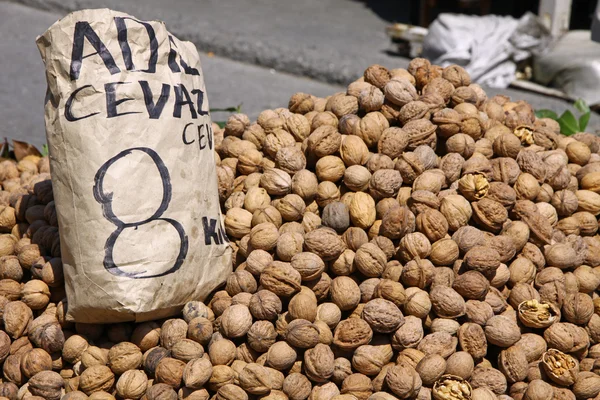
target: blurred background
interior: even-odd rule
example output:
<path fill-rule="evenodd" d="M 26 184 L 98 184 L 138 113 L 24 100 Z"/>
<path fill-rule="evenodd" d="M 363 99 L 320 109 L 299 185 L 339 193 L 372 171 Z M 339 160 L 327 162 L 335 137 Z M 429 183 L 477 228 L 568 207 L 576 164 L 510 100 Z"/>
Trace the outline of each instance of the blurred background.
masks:
<path fill-rule="evenodd" d="M 391 68 L 406 68 L 411 57 L 423 56 L 443 65 L 454 63 L 463 65 L 490 95 L 501 93 L 531 102 L 534 107 L 554 110 L 558 113 L 571 109 L 574 101 L 582 97 L 591 107 L 600 102 L 600 44 L 592 41 L 590 32 L 597 2 L 581 0 L 387 0 L 251 0 L 0 0 L 0 138 L 25 140 L 40 146 L 44 143 L 43 102 L 46 87 L 43 67 L 34 40 L 55 21 L 75 9 L 106 7 L 129 13 L 139 18 L 164 20 L 169 30 L 181 39 L 192 41 L 199 48 L 211 108 L 241 107 L 241 111 L 255 118 L 262 109 L 286 106 L 291 95 L 298 91 L 324 96 L 345 90 L 345 86 L 362 75 L 365 68 L 376 63 Z M 600 126 L 599 119 L 594 113 L 587 130 L 592 132 Z M 224 120 L 228 114 L 215 112 L 213 120 Z"/>

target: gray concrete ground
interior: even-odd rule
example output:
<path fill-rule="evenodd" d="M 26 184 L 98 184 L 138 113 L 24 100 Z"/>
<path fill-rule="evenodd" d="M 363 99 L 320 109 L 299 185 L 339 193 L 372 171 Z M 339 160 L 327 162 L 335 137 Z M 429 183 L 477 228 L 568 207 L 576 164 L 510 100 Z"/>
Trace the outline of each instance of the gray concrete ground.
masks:
<path fill-rule="evenodd" d="M 385 65 L 406 65 L 407 61 L 388 55 L 386 51 L 394 49 L 385 33 L 385 28 L 389 23 L 362 2 L 354 0 L 202 0 L 17 0 L 21 3 L 62 12 L 88 8 L 101 8 L 106 7 L 132 14 L 143 19 L 157 19 L 165 21 L 169 30 L 178 37 L 194 42 L 201 51 L 212 51 L 216 54 L 227 58 L 329 82 L 345 83 L 361 75 L 365 68 L 374 63 Z M 406 15 L 406 0 L 387 1 L 398 5 L 390 18 L 396 19 Z"/>
<path fill-rule="evenodd" d="M 243 46 L 247 54 L 255 54 L 256 59 L 225 52 L 217 53 L 251 62 L 260 66 L 233 60 L 228 57 L 201 55 L 210 104 L 214 108 L 230 107 L 242 103 L 242 110 L 254 119 L 262 109 L 286 106 L 290 95 L 299 91 L 325 96 L 343 89 L 343 85 L 326 83 L 300 76 L 312 75 L 331 82 L 342 81 L 347 84 L 368 65 L 376 62 L 394 68 L 406 66 L 407 60 L 386 55 L 383 51 L 389 44 L 383 32 L 386 22 L 361 4 L 350 0 L 330 0 L 303 2 L 285 2 L 290 4 L 280 5 L 271 0 L 257 0 L 249 8 L 244 0 L 214 1 L 175 0 L 170 2 L 159 0 L 64 0 L 55 2 L 38 0 L 21 0 L 33 5 L 37 1 L 37 8 L 0 0 L 0 138 L 6 137 L 29 141 L 40 146 L 44 141 L 43 102 L 46 87 L 43 66 L 35 44 L 35 38 L 66 13 L 65 8 L 110 6 L 127 11 L 141 18 L 166 20 L 169 29 L 183 39 L 192 40 L 204 51 L 217 48 L 202 45 L 212 37 L 206 33 L 221 26 L 213 34 L 217 45 L 230 49 Z M 549 108 L 561 113 L 569 105 L 564 101 L 515 90 L 490 90 L 489 94 L 504 93 L 515 99 L 526 99 L 536 108 Z M 280 68 L 265 68 L 269 63 L 262 59 L 263 50 L 275 57 L 282 57 Z M 590 123 L 590 130 L 600 129 L 600 119 L 595 114 Z M 305 70 L 296 70 L 288 61 L 293 59 Z M 227 116 L 221 113 L 213 115 L 214 120 L 222 120 Z M 326 72 L 339 70 L 341 75 L 331 76 Z M 53 10 L 44 12 L 39 6 Z M 197 9 L 197 4 L 202 4 L 202 10 Z M 354 33 L 359 26 L 361 34 Z M 290 75 L 292 71 L 302 75 Z M 302 3 L 303 7 L 293 5 Z"/>

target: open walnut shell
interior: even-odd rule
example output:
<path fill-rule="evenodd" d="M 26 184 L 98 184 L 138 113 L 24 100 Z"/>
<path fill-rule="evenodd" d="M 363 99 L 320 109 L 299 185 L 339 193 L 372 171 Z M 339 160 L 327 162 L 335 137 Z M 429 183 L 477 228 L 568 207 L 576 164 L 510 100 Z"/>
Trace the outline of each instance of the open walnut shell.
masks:
<path fill-rule="evenodd" d="M 557 306 L 552 303 L 544 301 L 539 302 L 537 299 L 522 301 L 518 307 L 518 316 L 520 321 L 526 326 L 532 328 L 546 328 L 560 320 L 560 311 Z"/>
<path fill-rule="evenodd" d="M 556 349 L 550 349 L 542 355 L 542 367 L 552 381 L 563 386 L 570 386 L 576 381 L 579 370 L 579 363 L 575 358 Z"/>
<path fill-rule="evenodd" d="M 442 375 L 434 384 L 432 392 L 434 400 L 472 400 L 472 386 L 464 379 L 454 375 Z"/>
<path fill-rule="evenodd" d="M 535 143 L 533 135 L 533 131 L 534 131 L 532 127 L 528 125 L 518 125 L 513 131 L 513 132 L 520 140 L 523 145 L 531 145 Z"/>

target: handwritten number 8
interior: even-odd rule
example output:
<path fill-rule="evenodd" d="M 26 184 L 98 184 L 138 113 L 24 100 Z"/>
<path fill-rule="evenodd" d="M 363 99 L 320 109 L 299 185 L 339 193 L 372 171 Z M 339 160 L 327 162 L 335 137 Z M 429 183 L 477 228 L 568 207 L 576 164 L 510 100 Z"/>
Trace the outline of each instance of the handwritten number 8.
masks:
<path fill-rule="evenodd" d="M 104 268 L 113 275 L 138 279 L 158 277 L 170 274 L 178 270 L 184 262 L 188 249 L 188 238 L 182 225 L 177 221 L 161 217 L 168 208 L 172 195 L 172 190 L 169 172 L 166 166 L 160 157 L 154 150 L 142 146 L 125 150 L 110 159 L 100 167 L 95 176 L 93 192 L 97 202 L 101 204 L 104 217 L 116 226 L 117 228 L 108 238 L 105 244 Z M 117 161 L 133 153 L 135 151 L 139 151 L 148 155 L 155 164 L 159 172 L 163 188 L 163 198 L 156 212 L 150 217 L 142 221 L 125 223 L 116 216 L 112 208 L 113 192 L 105 192 L 103 185 L 105 176 L 109 168 Z M 163 221 L 173 225 L 180 238 L 180 246 L 179 253 L 173 265 L 166 271 L 159 273 L 147 275 L 148 270 L 134 273 L 125 271 L 114 262 L 114 245 L 125 228 L 135 228 L 154 221 Z"/>

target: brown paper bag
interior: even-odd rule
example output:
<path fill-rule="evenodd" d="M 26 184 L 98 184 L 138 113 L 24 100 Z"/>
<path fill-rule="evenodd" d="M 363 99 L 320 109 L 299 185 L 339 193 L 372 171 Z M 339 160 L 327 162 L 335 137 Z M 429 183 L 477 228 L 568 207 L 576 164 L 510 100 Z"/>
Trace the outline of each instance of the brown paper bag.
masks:
<path fill-rule="evenodd" d="M 95 323 L 149 320 L 176 314 L 187 301 L 204 298 L 225 280 L 231 269 L 231 252 L 222 224 L 216 178 L 211 122 L 199 56 L 193 44 L 180 41 L 169 33 L 162 22 L 142 21 L 124 13 L 103 9 L 75 11 L 56 23 L 36 40 L 46 68 L 48 88 L 45 110 L 45 118 L 55 202 L 58 216 L 68 304 L 68 316 L 78 322 Z"/>

